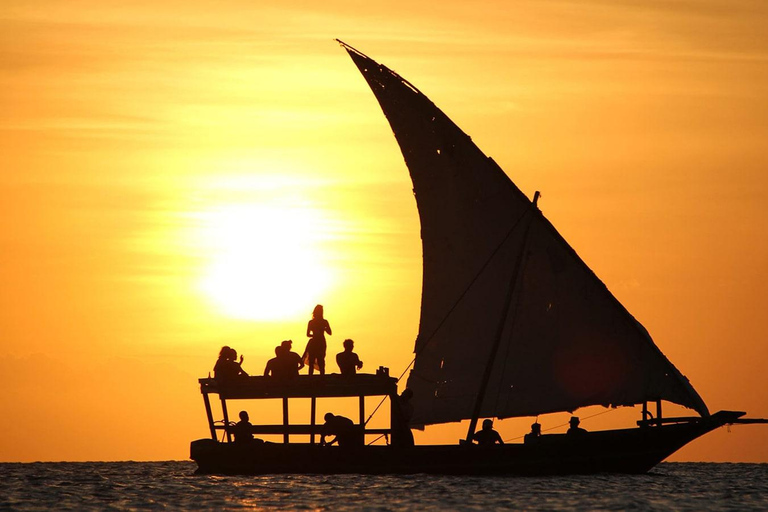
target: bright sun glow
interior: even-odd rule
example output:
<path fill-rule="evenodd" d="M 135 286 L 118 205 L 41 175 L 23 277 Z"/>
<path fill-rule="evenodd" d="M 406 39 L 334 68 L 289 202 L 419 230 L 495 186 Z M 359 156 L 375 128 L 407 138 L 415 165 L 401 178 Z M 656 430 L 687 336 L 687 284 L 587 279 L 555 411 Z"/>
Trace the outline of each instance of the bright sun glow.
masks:
<path fill-rule="evenodd" d="M 259 320 L 281 320 L 303 313 L 320 300 L 331 281 L 330 269 L 323 263 L 323 253 L 320 247 L 322 213 L 308 207 L 257 204 L 226 205 L 204 213 L 205 239 L 213 250 L 212 261 L 201 283 L 201 288 L 225 314 L 237 318 Z"/>

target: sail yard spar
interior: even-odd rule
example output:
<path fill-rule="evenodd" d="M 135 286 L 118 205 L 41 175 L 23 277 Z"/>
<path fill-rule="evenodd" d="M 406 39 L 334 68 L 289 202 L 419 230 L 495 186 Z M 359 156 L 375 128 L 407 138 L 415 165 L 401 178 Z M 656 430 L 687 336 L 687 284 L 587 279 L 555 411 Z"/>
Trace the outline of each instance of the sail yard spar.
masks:
<path fill-rule="evenodd" d="M 414 391 L 415 424 L 437 424 L 471 418 L 494 341 L 501 326 L 501 337 L 479 408 L 479 417 L 513 417 L 567 411 L 590 405 L 625 406 L 662 399 L 693 409 L 703 416 L 709 415 L 706 405 L 687 380 L 660 351 L 644 328 L 618 301 L 546 219 L 491 158 L 486 157 L 463 131 L 406 79 L 340 41 L 372 89 L 398 141 L 413 182 L 421 224 L 423 252 L 423 288 L 419 331 L 415 347 L 416 360 L 407 384 Z M 518 260 L 521 264 L 517 278 L 514 269 Z"/>

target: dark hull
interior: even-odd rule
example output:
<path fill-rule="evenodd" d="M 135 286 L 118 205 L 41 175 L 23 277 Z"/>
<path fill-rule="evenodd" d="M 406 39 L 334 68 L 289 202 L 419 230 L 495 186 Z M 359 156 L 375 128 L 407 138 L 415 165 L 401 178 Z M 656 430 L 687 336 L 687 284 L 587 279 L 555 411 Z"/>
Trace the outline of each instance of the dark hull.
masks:
<path fill-rule="evenodd" d="M 205 439 L 192 442 L 190 457 L 198 463 L 198 473 L 230 474 L 321 473 L 397 474 L 426 473 L 438 474 L 541 475 L 610 473 L 644 473 L 689 442 L 729 421 L 718 414 L 697 422 L 619 430 L 594 432 L 581 436 L 553 435 L 543 436 L 536 444 L 512 444 L 488 447 L 461 445 L 430 445 L 401 448 L 389 446 L 366 446 L 355 448 L 327 447 L 305 444 L 254 443 L 245 446 Z"/>

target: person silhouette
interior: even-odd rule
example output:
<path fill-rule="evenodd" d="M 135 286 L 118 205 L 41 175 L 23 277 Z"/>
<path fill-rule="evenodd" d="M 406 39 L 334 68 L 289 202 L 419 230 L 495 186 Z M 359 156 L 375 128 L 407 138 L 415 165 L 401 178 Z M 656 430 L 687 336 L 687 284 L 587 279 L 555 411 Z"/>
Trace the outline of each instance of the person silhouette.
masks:
<path fill-rule="evenodd" d="M 361 369 L 363 365 L 357 354 L 353 352 L 354 345 L 354 341 L 350 339 L 347 339 L 343 341 L 344 351 L 337 354 L 336 356 L 336 360 L 342 375 L 355 375 L 357 370 Z"/>
<path fill-rule="evenodd" d="M 481 430 L 474 433 L 472 437 L 472 441 L 476 441 L 480 446 L 488 446 L 497 444 L 503 445 L 504 443 L 498 432 L 493 429 L 493 421 L 490 419 L 484 419 Z"/>
<path fill-rule="evenodd" d="M 236 423 L 232 429 L 232 433 L 234 434 L 234 442 L 240 444 L 247 443 L 253 441 L 252 425 L 249 421 L 249 417 L 247 412 L 243 410 L 239 413 L 240 421 Z"/>
<path fill-rule="evenodd" d="M 286 377 L 285 353 L 286 349 L 281 345 L 275 346 L 275 357 L 270 359 L 265 366 L 264 375 L 282 379 Z"/>
<path fill-rule="evenodd" d="M 541 435 L 541 426 L 538 422 L 534 422 L 531 426 L 531 431 L 524 436 L 524 443 L 526 444 L 533 443 L 538 441 Z"/>
<path fill-rule="evenodd" d="M 567 435 L 583 435 L 587 433 L 587 431 L 579 426 L 580 422 L 578 417 L 572 416 L 569 421 L 569 428 L 567 431 Z"/>
<path fill-rule="evenodd" d="M 313 310 L 312 319 L 308 322 L 306 334 L 309 338 L 305 351 L 302 358 L 307 363 L 309 375 L 312 375 L 316 366 L 322 376 L 325 374 L 325 366 L 326 344 L 325 333 L 331 335 L 332 333 L 329 323 L 324 317 L 324 313 L 323 306 L 318 304 Z"/>
<path fill-rule="evenodd" d="M 236 350 L 228 346 L 221 347 L 221 349 L 216 363 L 214 367 L 214 378 L 222 382 L 229 382 L 241 376 L 249 376 L 242 368 L 242 364 L 244 359 L 241 354 L 239 362 L 237 360 L 237 354 Z"/>
<path fill-rule="evenodd" d="M 414 440 L 412 432 L 410 428 L 410 421 L 413 415 L 414 409 L 410 401 L 414 394 L 411 389 L 406 388 L 395 400 L 395 406 L 392 411 L 392 446 L 414 446 Z"/>
<path fill-rule="evenodd" d="M 295 352 L 292 351 L 292 340 L 285 340 L 281 342 L 281 346 L 284 350 L 284 354 L 286 370 L 286 376 L 298 376 L 300 369 L 304 367 L 304 363 L 302 357 Z"/>
<path fill-rule="evenodd" d="M 220 350 L 219 355 L 214 367 L 214 378 L 219 380 L 223 379 L 227 371 L 229 352 L 231 350 L 229 346 L 223 346 Z"/>
<path fill-rule="evenodd" d="M 329 446 L 338 443 L 339 447 L 362 446 L 364 443 L 363 437 L 357 427 L 351 419 L 339 415 L 335 415 L 329 412 L 324 415 L 325 422 L 322 428 L 320 442 L 321 446 Z M 328 442 L 324 439 L 328 436 L 335 436 L 334 439 Z"/>

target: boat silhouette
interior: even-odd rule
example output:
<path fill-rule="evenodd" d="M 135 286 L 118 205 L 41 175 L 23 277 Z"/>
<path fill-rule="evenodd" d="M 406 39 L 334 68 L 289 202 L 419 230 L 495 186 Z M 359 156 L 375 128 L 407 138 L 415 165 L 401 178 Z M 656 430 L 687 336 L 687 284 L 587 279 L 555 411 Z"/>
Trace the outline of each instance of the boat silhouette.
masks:
<path fill-rule="evenodd" d="M 487 155 L 413 84 L 340 40 L 372 90 L 390 124 L 410 172 L 420 218 L 423 253 L 423 282 L 420 324 L 407 386 L 413 393 L 411 427 L 470 420 L 466 440 L 455 445 L 388 445 L 322 446 L 314 441 L 323 428 L 316 423 L 316 400 L 331 397 L 359 397 L 359 430 L 364 437 L 391 435 L 393 429 L 368 429 L 365 418 L 365 396 L 381 396 L 390 399 L 392 419 L 397 415 L 397 381 L 382 368 L 376 375 L 336 376 L 300 376 L 282 383 L 266 377 L 246 377 L 225 385 L 213 379 L 199 379 L 212 438 L 193 441 L 190 453 L 202 473 L 406 473 L 543 475 L 609 472 L 644 473 L 692 440 L 726 424 L 767 423 L 762 419 L 744 418 L 745 412 L 721 411 L 713 414 L 685 376 L 666 358 L 645 329 L 612 294 L 538 209 L 538 191 L 531 201 Z M 631 428 L 591 432 L 581 435 L 553 434 L 537 436 L 531 443 L 479 446 L 471 443 L 479 418 L 510 418 L 572 411 L 594 405 L 613 407 L 642 405 L 642 418 Z M 227 400 L 280 398 L 283 402 L 283 424 L 252 426 L 253 434 L 282 434 L 284 443 L 232 443 Z M 310 425 L 292 425 L 288 420 L 288 405 L 291 398 L 311 398 Z M 698 416 L 663 417 L 663 401 L 691 408 Z M 210 394 L 218 394 L 223 414 L 221 425 L 213 419 Z M 309 435 L 309 443 L 291 443 L 290 435 Z"/>

